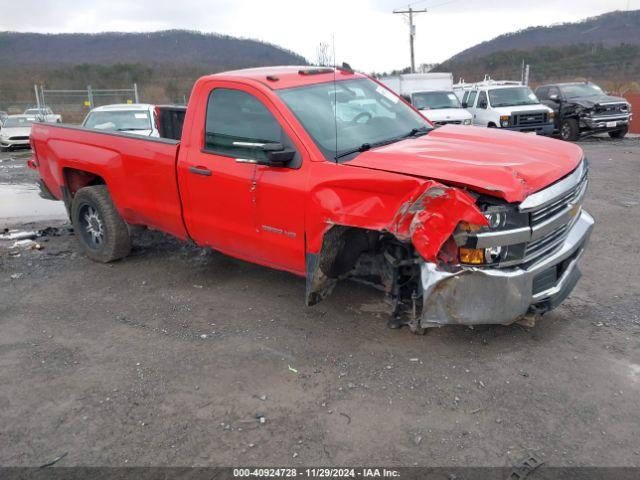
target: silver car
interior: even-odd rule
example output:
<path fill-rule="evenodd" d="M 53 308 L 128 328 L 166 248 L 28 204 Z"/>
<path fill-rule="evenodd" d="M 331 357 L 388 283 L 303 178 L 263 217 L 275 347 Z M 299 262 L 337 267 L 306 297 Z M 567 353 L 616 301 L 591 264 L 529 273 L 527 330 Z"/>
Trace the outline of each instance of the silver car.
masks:
<path fill-rule="evenodd" d="M 32 124 L 37 120 L 35 117 L 22 115 L 11 115 L 6 118 L 0 130 L 0 150 L 4 151 L 15 148 L 24 147 L 29 147 L 29 138 Z"/>

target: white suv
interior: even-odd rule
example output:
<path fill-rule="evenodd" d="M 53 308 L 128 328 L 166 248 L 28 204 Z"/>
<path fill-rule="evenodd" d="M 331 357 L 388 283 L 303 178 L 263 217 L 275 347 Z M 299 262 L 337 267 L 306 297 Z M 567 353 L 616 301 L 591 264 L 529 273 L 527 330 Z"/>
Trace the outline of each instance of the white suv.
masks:
<path fill-rule="evenodd" d="M 463 106 L 473 115 L 473 125 L 546 135 L 551 135 L 554 130 L 554 111 L 541 103 L 530 88 L 517 82 L 502 82 L 489 80 L 475 84 L 459 84 L 455 86 L 454 90 L 461 100 Z"/>

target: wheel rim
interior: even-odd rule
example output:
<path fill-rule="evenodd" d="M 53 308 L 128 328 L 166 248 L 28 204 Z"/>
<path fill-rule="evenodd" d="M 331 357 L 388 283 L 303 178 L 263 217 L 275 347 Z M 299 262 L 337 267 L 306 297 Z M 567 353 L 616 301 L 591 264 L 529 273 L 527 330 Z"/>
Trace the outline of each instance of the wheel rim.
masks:
<path fill-rule="evenodd" d="M 568 123 L 564 123 L 562 126 L 561 131 L 561 135 L 563 139 L 569 139 L 571 135 L 571 129 L 569 124 Z"/>
<path fill-rule="evenodd" d="M 97 209 L 93 205 L 82 205 L 79 212 L 80 234 L 85 244 L 92 249 L 100 249 L 104 243 L 104 238 L 105 234 L 104 223 Z"/>

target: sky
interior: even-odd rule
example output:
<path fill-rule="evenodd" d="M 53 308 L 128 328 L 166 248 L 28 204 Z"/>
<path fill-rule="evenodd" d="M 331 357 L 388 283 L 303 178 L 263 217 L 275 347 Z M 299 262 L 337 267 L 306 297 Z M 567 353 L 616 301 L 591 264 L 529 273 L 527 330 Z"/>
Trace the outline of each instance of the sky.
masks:
<path fill-rule="evenodd" d="M 392 13 L 394 9 L 407 9 L 407 1 L 397 0 L 174 0 L 0 0 L 0 31 L 11 31 L 51 33 L 118 31 L 152 31 L 168 29 L 186 29 L 217 33 L 266 41 L 296 52 L 314 63 L 318 44 L 323 43 L 331 45 L 338 63 L 345 61 L 356 69 L 367 72 L 400 69 L 409 65 L 409 29 L 404 15 Z M 615 10 L 640 9 L 640 0 L 426 0 L 412 2 L 412 8 L 429 10 L 415 17 L 416 32 L 415 43 L 416 64 L 440 62 L 467 48 L 505 33 L 532 26 L 571 22 Z"/>

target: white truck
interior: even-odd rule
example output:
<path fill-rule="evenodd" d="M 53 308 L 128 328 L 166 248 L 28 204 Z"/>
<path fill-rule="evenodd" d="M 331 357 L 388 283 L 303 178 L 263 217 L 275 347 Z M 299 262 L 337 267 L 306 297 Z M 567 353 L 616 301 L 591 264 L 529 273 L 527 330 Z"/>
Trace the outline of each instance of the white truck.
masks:
<path fill-rule="evenodd" d="M 517 81 L 496 81 L 486 77 L 484 81 L 476 83 L 459 83 L 453 86 L 453 90 L 464 108 L 468 110 L 472 116 L 474 125 L 492 128 L 497 128 L 549 136 L 554 133 L 554 121 L 555 115 L 552 109 L 541 103 L 532 90 L 527 86 Z"/>
<path fill-rule="evenodd" d="M 50 107 L 43 106 L 45 107 L 40 107 L 30 108 L 25 111 L 23 115 L 28 116 L 35 116 L 38 121 L 42 121 L 48 123 L 62 123 L 62 116 L 54 113 Z"/>
<path fill-rule="evenodd" d="M 471 125 L 472 121 L 472 115 L 464 109 L 453 91 L 453 78 L 451 73 L 433 73 L 406 74 L 379 78 L 381 82 L 411 103 L 415 107 L 432 123 L 437 127 L 447 124 Z"/>

